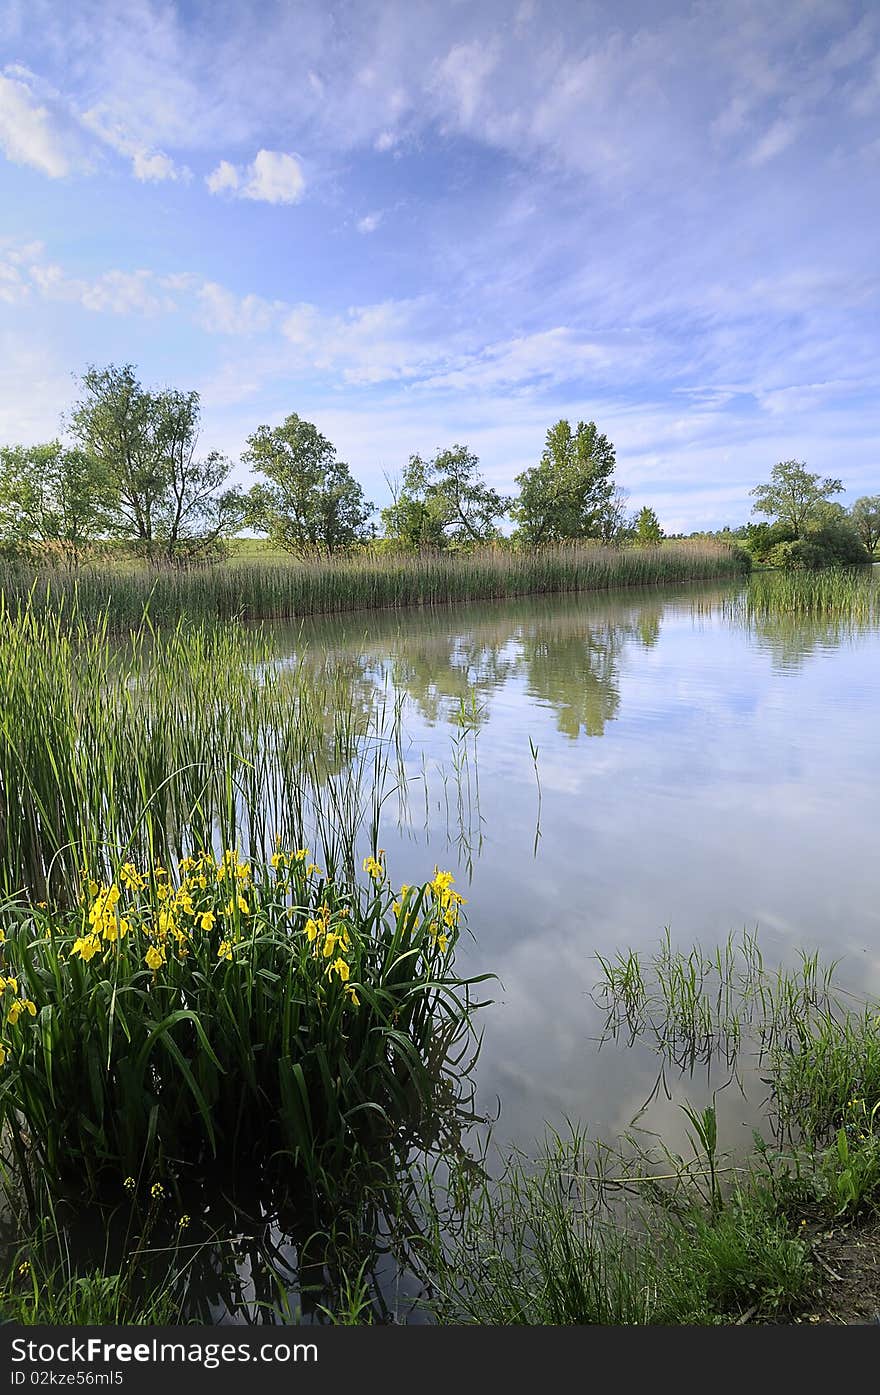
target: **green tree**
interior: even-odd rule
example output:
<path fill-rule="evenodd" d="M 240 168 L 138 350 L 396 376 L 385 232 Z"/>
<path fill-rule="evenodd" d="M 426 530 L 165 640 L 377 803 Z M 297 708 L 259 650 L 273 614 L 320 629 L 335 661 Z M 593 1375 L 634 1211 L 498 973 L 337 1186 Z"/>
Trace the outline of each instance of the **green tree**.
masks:
<path fill-rule="evenodd" d="M 480 474 L 478 457 L 465 446 L 458 444 L 436 452 L 430 461 L 416 455 L 411 456 L 398 485 L 389 481 L 393 496 L 392 504 L 381 512 L 386 537 L 412 550 L 428 547 L 441 547 L 449 543 L 464 544 L 486 542 L 498 536 L 497 522 L 507 510 L 508 501 L 484 482 Z"/>
<path fill-rule="evenodd" d="M 809 523 L 821 517 L 821 506 L 828 503 L 832 495 L 843 491 L 843 485 L 839 479 L 825 478 L 807 471 L 804 461 L 788 460 L 777 463 L 772 470 L 769 483 L 754 487 L 750 492 L 756 500 L 752 511 L 770 516 L 791 530 L 795 540 L 802 538 Z"/>
<path fill-rule="evenodd" d="M 0 537 L 17 548 L 31 544 L 52 545 L 58 548 L 66 564 L 72 568 L 79 564 L 84 554 L 106 529 L 106 518 L 100 501 L 103 481 L 96 461 L 84 451 L 67 448 L 57 441 L 30 446 L 18 445 L 0 448 Z"/>
<path fill-rule="evenodd" d="M 648 506 L 644 506 L 635 517 L 634 524 L 634 537 L 636 542 L 642 545 L 654 545 L 662 541 L 665 535 L 654 510 Z"/>
<path fill-rule="evenodd" d="M 70 431 L 100 467 L 107 529 L 112 535 L 133 541 L 142 554 L 154 560 L 178 561 L 209 550 L 240 526 L 243 507 L 239 490 L 221 488 L 229 476 L 232 464 L 215 451 L 203 460 L 196 456 L 200 419 L 200 394 L 169 389 L 153 390 L 143 388 L 132 364 L 89 369 L 81 379 L 83 394 L 69 416 Z"/>
<path fill-rule="evenodd" d="M 614 447 L 605 435 L 599 432 L 594 422 L 579 422 L 573 432 L 569 421 L 562 419 L 548 430 L 540 464 L 525 471 L 516 477 L 521 492 L 510 512 L 518 524 L 522 540 L 531 545 L 571 539 L 605 536 L 615 504 L 614 471 L 616 461 Z"/>
<path fill-rule="evenodd" d="M 880 544 L 880 495 L 864 496 L 856 500 L 852 507 L 850 516 L 862 543 L 869 555 L 873 556 Z"/>
<path fill-rule="evenodd" d="M 247 440 L 248 449 L 241 458 L 267 479 L 250 490 L 246 520 L 252 528 L 267 532 L 272 543 L 302 557 L 317 552 L 331 555 L 369 537 L 367 523 L 375 507 L 364 499 L 363 491 L 350 472 L 348 465 L 337 458 L 335 448 L 313 425 L 293 413 L 279 427 L 260 426 Z"/>

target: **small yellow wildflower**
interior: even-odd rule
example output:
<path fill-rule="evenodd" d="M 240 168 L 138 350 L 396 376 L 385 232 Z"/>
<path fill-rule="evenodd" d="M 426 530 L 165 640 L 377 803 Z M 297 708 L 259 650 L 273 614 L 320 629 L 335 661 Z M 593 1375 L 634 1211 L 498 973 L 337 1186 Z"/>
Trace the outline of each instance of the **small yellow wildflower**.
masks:
<path fill-rule="evenodd" d="M 79 937 L 75 940 L 71 950 L 71 956 L 78 955 L 83 962 L 89 962 L 100 949 L 100 941 L 98 936 L 94 931 L 83 937 Z"/>
<path fill-rule="evenodd" d="M 314 942 L 318 935 L 319 929 L 317 922 L 312 918 L 307 918 L 304 929 L 306 936 L 310 943 Z"/>
<path fill-rule="evenodd" d="M 229 940 L 225 939 L 220 942 L 217 953 L 219 958 L 231 961 L 233 956 L 232 953 L 232 945 Z"/>
<path fill-rule="evenodd" d="M 202 914 L 200 922 L 201 929 L 208 932 L 212 930 L 216 919 L 214 912 L 209 910 Z"/>
<path fill-rule="evenodd" d="M 136 1183 L 135 1178 L 129 1175 L 124 1180 L 123 1185 L 127 1191 L 134 1191 L 136 1188 Z"/>
<path fill-rule="evenodd" d="M 25 1260 L 18 1267 L 17 1273 L 21 1276 L 26 1277 L 30 1274 L 31 1266 L 29 1261 Z"/>
<path fill-rule="evenodd" d="M 152 944 L 147 951 L 145 957 L 145 961 L 148 967 L 155 972 L 166 962 L 165 950 Z"/>
<path fill-rule="evenodd" d="M 248 904 L 244 897 L 240 894 L 237 895 L 237 904 L 238 910 L 245 915 L 250 915 L 250 909 Z"/>
<path fill-rule="evenodd" d="M 331 964 L 328 970 L 328 976 L 335 972 L 344 984 L 350 977 L 350 969 L 348 963 L 341 957 L 337 957 L 333 964 Z"/>
<path fill-rule="evenodd" d="M 163 1186 L 160 1182 L 155 1182 L 151 1188 L 151 1196 L 156 1200 L 163 1198 L 165 1194 L 165 1190 Z"/>
<path fill-rule="evenodd" d="M 294 855 L 295 860 L 299 862 L 305 861 L 309 856 L 309 850 L 305 848 L 295 850 Z"/>
<path fill-rule="evenodd" d="M 181 1229 L 186 1229 L 190 1225 L 191 1219 L 188 1214 L 183 1214 L 178 1220 L 178 1227 Z"/>
<path fill-rule="evenodd" d="M 277 852 L 271 856 L 270 862 L 273 869 L 276 870 L 284 866 L 284 854 Z"/>
<path fill-rule="evenodd" d="M 142 889 L 145 884 L 144 879 L 132 862 L 126 862 L 120 870 L 120 880 L 126 888 L 133 891 Z"/>

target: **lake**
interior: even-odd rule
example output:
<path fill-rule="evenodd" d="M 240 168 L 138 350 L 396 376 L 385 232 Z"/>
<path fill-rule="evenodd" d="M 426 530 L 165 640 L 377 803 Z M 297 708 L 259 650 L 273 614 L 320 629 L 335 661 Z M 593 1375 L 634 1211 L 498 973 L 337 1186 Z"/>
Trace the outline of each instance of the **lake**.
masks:
<path fill-rule="evenodd" d="M 478 1103 L 488 1112 L 500 1110 L 494 1138 L 530 1149 L 548 1125 L 564 1127 L 566 1116 L 611 1139 L 627 1129 L 656 1083 L 658 1060 L 646 1046 L 596 1045 L 605 1018 L 591 997 L 597 982 L 597 955 L 631 947 L 651 954 L 668 926 L 675 945 L 712 947 L 733 932 L 756 931 L 767 962 L 794 963 L 800 947 L 842 960 L 837 981 L 858 991 L 880 991 L 880 900 L 875 813 L 880 767 L 876 707 L 880 690 L 880 631 L 785 619 L 750 626 L 737 603 L 742 588 L 710 586 L 544 598 L 402 613 L 359 614 L 278 633 L 292 653 L 341 658 L 363 694 L 373 686 L 402 698 L 409 815 L 402 824 L 395 799 L 388 803 L 381 840 L 392 880 L 415 882 L 446 866 L 467 898 L 470 936 L 462 936 L 455 961 L 462 971 L 498 974 L 480 1022 L 485 1036 L 477 1069 Z M 688 1080 L 670 1101 L 662 1089 L 640 1122 L 683 1144 L 680 1098 L 701 1101 L 728 1078 Z M 756 1099 L 733 1086 L 717 1097 L 722 1145 L 734 1146 L 759 1118 Z"/>

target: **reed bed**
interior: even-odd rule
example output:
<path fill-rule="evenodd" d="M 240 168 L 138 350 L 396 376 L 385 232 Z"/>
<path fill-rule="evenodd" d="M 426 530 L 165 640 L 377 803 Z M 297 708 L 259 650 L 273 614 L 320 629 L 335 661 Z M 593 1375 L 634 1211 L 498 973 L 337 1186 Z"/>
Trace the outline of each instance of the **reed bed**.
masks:
<path fill-rule="evenodd" d="M 202 620 L 298 618 L 313 615 L 513 597 L 529 594 L 558 593 L 738 577 L 749 570 L 748 556 L 732 545 L 706 540 L 664 542 L 661 546 L 623 549 L 584 544 L 525 551 L 489 547 L 462 554 L 366 555 L 309 563 L 220 565 L 197 570 L 156 571 L 148 568 L 88 567 L 75 574 L 6 565 L 0 572 L 0 590 L 12 610 L 29 599 L 34 612 L 55 612 L 66 601 L 65 613 L 105 620 L 114 632 L 139 627 L 147 610 L 154 623 L 172 623 L 181 616 Z"/>
<path fill-rule="evenodd" d="M 742 614 L 748 621 L 759 621 L 782 617 L 823 621 L 834 621 L 866 627 L 877 623 L 880 618 L 880 588 L 877 571 L 869 567 L 855 568 L 832 568 L 816 571 L 768 573 L 758 573 L 751 577 L 749 584 L 741 596 L 730 598 L 726 603 L 735 614 Z"/>
<path fill-rule="evenodd" d="M 267 636 L 238 627 L 179 622 L 164 632 L 142 624 L 123 646 L 110 642 L 108 615 L 88 620 L 63 608 L 40 615 L 31 606 L 0 616 L 0 894 L 75 905 L 84 864 L 106 881 L 118 852 L 140 863 L 173 863 L 198 848 L 237 847 L 248 853 L 270 855 L 277 834 L 288 846 L 310 843 L 329 872 L 354 870 L 359 839 L 375 850 L 382 803 L 394 788 L 400 789 L 400 705 L 373 687 L 356 689 L 333 663 L 278 660 Z"/>

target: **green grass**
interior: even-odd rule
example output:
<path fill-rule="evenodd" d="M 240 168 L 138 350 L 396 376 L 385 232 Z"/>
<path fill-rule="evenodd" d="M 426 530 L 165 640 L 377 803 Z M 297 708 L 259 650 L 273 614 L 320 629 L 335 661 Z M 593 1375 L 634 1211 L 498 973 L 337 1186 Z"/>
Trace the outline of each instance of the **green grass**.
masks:
<path fill-rule="evenodd" d="M 56 610 L 60 601 L 76 596 L 76 611 L 82 618 L 104 621 L 116 632 L 139 627 L 146 608 L 154 622 L 170 623 L 185 615 L 191 619 L 258 620 L 465 601 L 737 577 L 748 571 L 749 561 L 740 550 L 726 543 L 699 540 L 666 543 L 656 547 L 623 549 L 583 544 L 527 552 L 488 548 L 460 554 L 368 555 L 307 563 L 236 560 L 233 564 L 190 570 L 157 571 L 143 567 L 88 567 L 75 574 L 6 565 L 0 572 L 0 590 L 12 612 L 29 597 L 34 611 Z"/>

